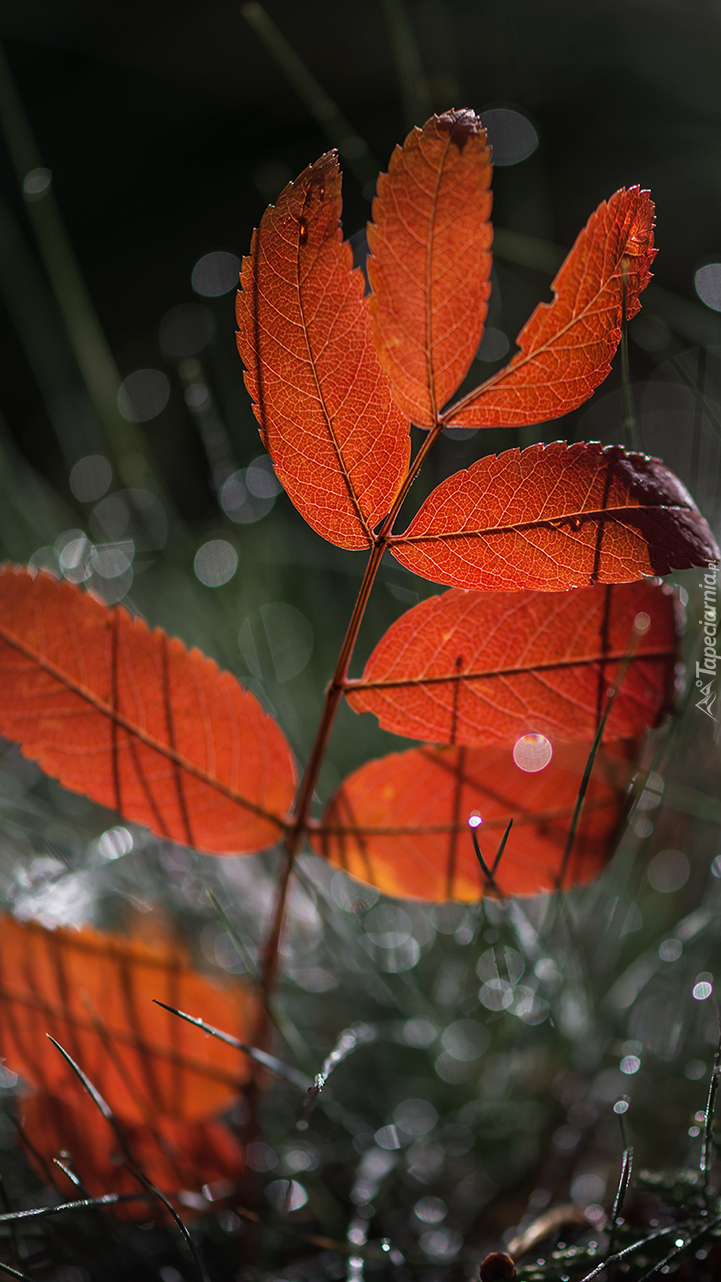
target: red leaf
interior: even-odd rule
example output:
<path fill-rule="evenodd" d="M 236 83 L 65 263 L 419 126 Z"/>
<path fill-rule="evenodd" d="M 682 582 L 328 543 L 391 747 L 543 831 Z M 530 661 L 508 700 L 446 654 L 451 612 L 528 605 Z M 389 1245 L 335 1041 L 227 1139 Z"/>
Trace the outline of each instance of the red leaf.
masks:
<path fill-rule="evenodd" d="M 52 1162 L 64 1150 L 70 1154 L 72 1167 L 92 1197 L 110 1193 L 137 1194 L 143 1187 L 121 1164 L 126 1159 L 111 1127 L 77 1083 L 76 1099 L 73 1103 L 42 1091 L 22 1101 L 22 1131 L 46 1165 L 33 1161 L 40 1176 L 47 1178 L 48 1166 L 68 1201 L 83 1195 L 66 1182 Z M 241 1176 L 245 1165 L 243 1150 L 225 1125 L 214 1121 L 186 1121 L 158 1116 L 144 1124 L 118 1119 L 129 1150 L 140 1170 L 166 1194 L 187 1193 L 178 1206 L 185 1220 L 194 1210 L 188 1205 L 187 1190 L 198 1196 L 203 1185 L 220 1181 L 231 1190 Z M 164 1214 L 157 1202 L 138 1199 L 109 1208 L 120 1217 L 144 1221 Z M 195 1210 L 204 1209 L 200 1198 Z"/>
<path fill-rule="evenodd" d="M 709 528 L 684 486 L 661 462 L 641 454 L 627 454 L 620 446 L 556 442 L 488 456 L 447 479 L 431 493 L 405 533 L 389 540 L 393 555 L 405 567 L 432 581 L 462 588 L 558 590 L 598 583 L 623 583 L 677 569 L 714 564 L 721 555 Z"/>
<path fill-rule="evenodd" d="M 279 727 L 251 693 L 209 659 L 119 608 L 111 610 L 75 587 L 49 577 L 5 568 L 0 573 L 0 734 L 19 743 L 23 753 L 71 790 L 77 791 L 168 838 L 214 852 L 249 852 L 276 843 L 294 794 L 295 772 L 291 751 Z"/>
<path fill-rule="evenodd" d="M 373 884 L 384 893 L 408 898 L 476 900 L 484 893 L 485 882 L 473 848 L 467 819 L 473 814 L 483 816 L 477 833 L 487 864 L 492 865 L 499 843 L 511 817 L 515 821 L 495 878 L 502 894 L 531 894 L 555 888 L 561 866 L 569 827 L 588 754 L 588 744 L 562 744 L 556 750 L 549 766 L 534 775 L 521 772 L 507 748 L 418 748 L 367 763 L 346 780 L 331 801 L 312 843 L 317 852 L 359 879 Z M 625 809 L 625 794 L 636 749 L 631 741 L 621 741 L 598 753 L 563 885 L 570 886 L 589 881 L 599 873 L 613 853 L 615 837 Z"/>
<path fill-rule="evenodd" d="M 183 952 L 177 947 L 157 946 L 89 930 L 48 930 L 36 923 L 21 924 L 4 915 L 0 920 L 0 1054 L 10 1068 L 55 1097 L 75 1102 L 79 1087 L 78 1078 L 45 1034 L 50 1033 L 77 1062 L 117 1115 L 147 1125 L 160 1116 L 188 1122 L 208 1117 L 228 1102 L 248 1075 L 248 1059 L 219 1040 L 200 1037 L 195 1028 L 154 1004 L 153 998 L 202 1017 L 244 1041 L 252 1014 L 248 997 L 240 986 L 222 989 L 191 969 Z"/>
<path fill-rule="evenodd" d="M 395 400 L 417 425 L 430 428 L 465 376 L 474 357 L 483 332 L 490 287 L 492 229 L 489 221 L 492 199 L 490 192 L 491 154 L 481 122 L 471 110 L 454 110 L 431 118 L 422 129 L 415 128 L 393 154 L 387 175 L 380 175 L 367 237 L 372 254 L 368 264 L 372 287 L 371 316 L 381 363 L 391 379 Z"/>
<path fill-rule="evenodd" d="M 657 585 L 646 583 L 621 587 L 598 587 L 558 593 L 488 593 L 453 590 L 420 603 L 394 623 L 373 651 L 360 680 L 349 683 L 345 695 L 356 712 L 373 711 L 386 731 L 436 743 L 475 745 L 512 745 L 526 733 L 540 733 L 555 742 L 593 738 L 606 703 L 606 696 L 633 641 L 635 647 L 605 730 L 605 740 L 638 735 L 644 728 L 656 725 L 672 707 L 677 646 L 674 598 Z M 648 616 L 646 631 L 634 638 L 634 621 L 640 613 Z"/>
<path fill-rule="evenodd" d="M 265 443 L 282 484 L 307 522 L 329 541 L 351 550 L 370 546 L 373 528 L 386 514 L 407 472 L 409 456 L 409 425 L 396 408 L 373 345 L 362 273 L 352 269 L 352 252 L 340 232 L 341 180 L 335 153 L 328 153 L 285 188 L 275 207 L 268 207 L 254 236 L 250 255 L 244 259 L 237 309 L 239 351 L 247 369 L 246 380 Z"/>
<path fill-rule="evenodd" d="M 636 187 L 619 190 L 592 214 L 553 282 L 554 302 L 540 304 L 516 339 L 520 350 L 508 365 L 489 380 L 463 397 L 443 416 L 446 424 L 456 427 L 514 426 L 551 420 L 569 412 L 585 402 L 610 371 L 610 363 L 621 336 L 624 300 L 624 274 L 626 279 L 626 315 L 629 320 L 641 309 L 638 297 L 651 278 L 650 267 L 656 252 L 653 248 L 654 207 L 648 192 Z"/>

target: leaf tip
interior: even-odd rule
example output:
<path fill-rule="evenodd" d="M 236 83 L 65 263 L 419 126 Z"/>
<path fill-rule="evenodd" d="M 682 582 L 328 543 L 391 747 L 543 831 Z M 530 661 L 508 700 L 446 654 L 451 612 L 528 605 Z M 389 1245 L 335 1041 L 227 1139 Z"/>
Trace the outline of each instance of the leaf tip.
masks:
<path fill-rule="evenodd" d="M 481 136 L 486 143 L 486 131 L 480 119 L 472 108 L 453 108 L 439 115 L 433 117 L 433 123 L 437 131 L 448 134 L 451 141 L 461 152 L 470 138 Z"/>

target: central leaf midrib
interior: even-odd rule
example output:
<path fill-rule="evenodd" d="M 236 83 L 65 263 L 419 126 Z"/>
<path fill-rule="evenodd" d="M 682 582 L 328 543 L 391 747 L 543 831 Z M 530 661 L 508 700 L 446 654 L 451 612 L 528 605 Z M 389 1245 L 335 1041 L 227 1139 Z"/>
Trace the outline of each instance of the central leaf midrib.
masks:
<path fill-rule="evenodd" d="M 507 378 L 552 348 L 560 339 L 589 314 L 591 309 L 601 295 L 608 287 L 618 271 L 618 265 L 624 255 L 620 253 L 613 270 L 585 307 L 547 340 L 536 348 L 526 353 L 519 352 L 510 363 L 477 388 L 473 389 L 449 408 L 442 417 L 444 424 L 451 424 L 454 417 L 470 406 L 479 402 L 491 391 L 503 383 Z M 552 309 L 556 304 L 560 295 L 556 294 L 553 301 L 545 306 Z"/>
<path fill-rule="evenodd" d="M 212 788 L 257 816 L 272 823 L 281 831 L 287 826 L 280 818 L 244 797 L 233 789 L 151 735 L 103 700 L 96 694 L 24 642 L 0 624 L 0 639 L 45 671 L 67 689 L 85 701 L 97 711 L 122 728 L 147 746 Z"/>
<path fill-rule="evenodd" d="M 309 326 L 306 318 L 301 281 L 301 248 L 299 231 L 297 249 L 297 293 L 299 310 L 308 359 L 316 389 L 316 393 L 331 444 L 350 499 L 363 532 L 370 546 L 373 542 L 373 536 L 356 493 L 335 432 L 331 415 L 327 405 L 318 373 L 310 336 Z"/>
<path fill-rule="evenodd" d="M 535 529 L 553 529 L 568 536 L 569 531 L 558 528 L 560 524 L 577 520 L 584 523 L 605 518 L 617 519 L 632 514 L 689 512 L 689 509 L 679 504 L 629 504 L 624 506 L 572 512 L 553 517 L 539 518 L 528 521 L 495 526 L 442 532 L 412 533 L 414 521 L 405 534 L 388 536 L 387 541 L 391 547 L 407 544 L 436 541 L 510 534 Z"/>
<path fill-rule="evenodd" d="M 517 675 L 525 675 L 565 668 L 583 667 L 620 661 L 627 657 L 627 650 L 589 656 L 582 656 L 543 662 L 530 662 L 526 665 L 453 673 L 402 678 L 354 679 L 348 680 L 345 687 L 346 695 L 366 690 L 410 687 L 467 682 Z M 650 659 L 667 659 L 673 655 L 673 649 L 659 647 L 635 653 L 631 662 L 638 663 Z"/>

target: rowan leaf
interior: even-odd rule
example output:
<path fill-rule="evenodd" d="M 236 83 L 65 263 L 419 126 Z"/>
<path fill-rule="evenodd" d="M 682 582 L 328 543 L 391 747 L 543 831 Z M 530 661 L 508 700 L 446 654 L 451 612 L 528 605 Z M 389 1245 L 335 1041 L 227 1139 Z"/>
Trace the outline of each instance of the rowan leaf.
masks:
<path fill-rule="evenodd" d="M 139 1194 L 143 1185 L 121 1164 L 125 1159 L 113 1129 L 78 1087 L 76 1100 L 72 1102 L 42 1090 L 22 1101 L 22 1131 L 32 1148 L 29 1155 L 40 1176 L 46 1179 L 49 1168 L 63 1191 L 72 1196 L 70 1183 L 66 1183 L 52 1160 L 64 1151 L 69 1154 L 73 1170 L 91 1196 Z M 230 1192 L 242 1176 L 245 1165 L 244 1152 L 226 1125 L 212 1120 L 189 1121 L 157 1115 L 147 1124 L 118 1118 L 131 1158 L 147 1178 L 171 1196 L 180 1192 L 185 1195 L 180 1202 L 184 1219 L 206 1208 L 199 1194 L 203 1185 L 219 1182 Z M 109 1206 L 114 1215 L 143 1222 L 158 1214 L 158 1202 L 142 1198 Z M 194 1207 L 189 1205 L 188 1191 L 198 1200 Z"/>
<path fill-rule="evenodd" d="M 278 724 L 264 712 L 257 699 L 211 660 L 119 607 L 110 609 L 75 586 L 6 566 L 0 573 L 0 734 L 18 743 L 23 753 L 72 791 L 81 792 L 164 837 L 216 853 L 256 851 L 275 843 L 283 833 L 284 821 L 294 796 L 295 770 L 291 750 Z"/>
<path fill-rule="evenodd" d="M 522 735 L 542 734 L 553 743 L 593 738 L 620 669 L 626 669 L 603 736 L 605 740 L 634 736 L 657 723 L 672 707 L 678 646 L 674 597 L 661 587 L 647 582 L 635 585 L 594 587 L 567 592 L 469 592 L 455 589 L 422 602 L 395 621 L 375 648 L 360 679 L 346 684 L 346 698 L 356 712 L 373 711 L 384 730 L 438 744 L 512 746 Z"/>
<path fill-rule="evenodd" d="M 391 379 L 394 397 L 404 412 L 419 426 L 430 428 L 467 373 L 482 337 L 490 289 L 492 229 L 491 224 L 491 153 L 482 124 L 473 111 L 452 109 L 411 131 L 402 147 L 395 147 L 388 173 L 380 175 L 367 238 L 372 255 L 367 264 L 373 292 L 370 304 L 374 335 L 382 364 Z"/>
<path fill-rule="evenodd" d="M 388 512 L 407 471 L 409 458 L 409 423 L 395 406 L 373 344 L 362 272 L 352 268 L 352 251 L 340 232 L 341 178 L 335 153 L 327 153 L 284 189 L 275 206 L 268 207 L 254 235 L 250 255 L 244 259 L 237 303 L 238 347 L 246 368 L 246 380 L 265 443 L 280 481 L 307 522 L 328 541 L 351 550 L 370 546 L 373 528 Z"/>
<path fill-rule="evenodd" d="M 248 1075 L 248 1061 L 232 1048 L 200 1037 L 193 1028 L 153 1003 L 153 998 L 194 1010 L 243 1039 L 252 1017 L 249 998 L 239 985 L 222 989 L 192 969 L 182 949 L 171 945 L 154 945 L 92 930 L 49 930 L 36 923 L 22 924 L 5 915 L 0 920 L 0 1054 L 10 1068 L 50 1095 L 72 1102 L 78 1098 L 78 1079 L 45 1034 L 50 1033 L 75 1059 L 117 1115 L 147 1125 L 159 1116 L 190 1122 L 210 1116 L 228 1102 Z"/>
<path fill-rule="evenodd" d="M 312 840 L 315 851 L 352 875 L 393 896 L 433 900 L 452 899 L 474 901 L 487 891 L 507 895 L 532 894 L 556 888 L 577 795 L 588 754 L 588 744 L 559 744 L 549 765 L 537 773 L 523 773 L 516 765 L 510 750 L 502 748 L 423 747 L 371 761 L 352 774 L 334 795 Z M 626 791 L 638 745 L 624 739 L 599 751 L 562 885 L 568 887 L 590 881 L 601 871 L 613 852 L 615 837 L 626 809 Z M 511 819 L 513 825 L 491 887 L 479 866 L 468 823 L 469 818 L 482 819 L 475 831 L 489 867 Z"/>
<path fill-rule="evenodd" d="M 650 267 L 656 252 L 653 248 L 654 207 L 649 192 L 636 187 L 618 190 L 607 202 L 603 201 L 591 216 L 552 283 L 553 302 L 540 304 L 517 337 L 519 351 L 505 368 L 463 397 L 443 415 L 446 425 L 456 427 L 491 427 L 514 426 L 551 420 L 572 411 L 588 399 L 610 371 L 610 362 L 621 338 L 624 304 L 628 321 L 640 310 L 639 295 L 651 279 Z"/>
<path fill-rule="evenodd" d="M 392 553 L 401 564 L 425 578 L 454 587 L 498 590 L 526 588 L 552 591 L 598 583 L 625 583 L 677 569 L 715 564 L 721 555 L 708 525 L 682 483 L 658 459 L 598 444 L 556 442 L 487 456 L 447 479 L 432 492 L 404 534 L 388 539 Z"/>

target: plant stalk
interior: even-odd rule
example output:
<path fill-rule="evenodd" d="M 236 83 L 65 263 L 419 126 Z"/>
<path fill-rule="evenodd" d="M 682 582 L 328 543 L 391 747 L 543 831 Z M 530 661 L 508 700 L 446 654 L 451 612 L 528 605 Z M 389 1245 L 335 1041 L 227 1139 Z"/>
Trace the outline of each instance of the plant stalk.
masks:
<path fill-rule="evenodd" d="M 263 1012 L 254 1043 L 262 1048 L 269 1028 L 268 1004 L 274 988 L 277 974 L 279 945 L 282 933 L 290 877 L 308 825 L 310 808 L 346 681 L 348 669 L 367 604 L 394 523 L 406 498 L 443 426 L 438 422 L 428 432 L 373 543 L 361 586 L 349 622 L 333 675 L 326 689 L 322 711 L 309 757 L 298 791 L 293 822 L 285 840 L 286 864 L 278 884 L 270 928 L 261 956 L 261 985 L 263 993 Z"/>

